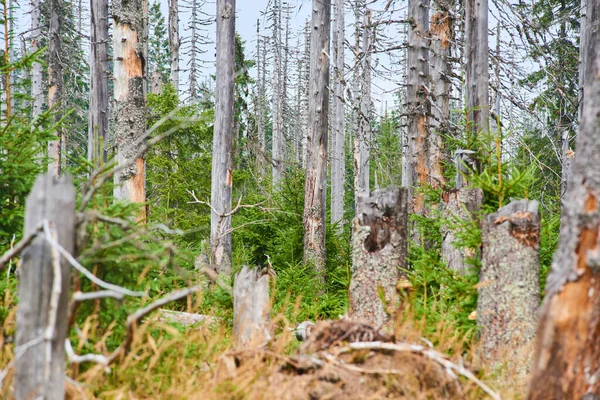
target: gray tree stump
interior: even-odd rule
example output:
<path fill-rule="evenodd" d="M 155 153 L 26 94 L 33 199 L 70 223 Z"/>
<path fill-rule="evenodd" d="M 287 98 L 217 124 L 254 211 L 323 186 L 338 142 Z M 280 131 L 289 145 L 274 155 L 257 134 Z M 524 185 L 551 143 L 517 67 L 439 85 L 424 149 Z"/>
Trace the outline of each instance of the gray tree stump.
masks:
<path fill-rule="evenodd" d="M 56 256 L 41 232 L 32 242 L 22 256 L 16 331 L 15 396 L 17 400 L 44 398 L 46 400 L 64 400 L 65 360 L 64 344 L 67 333 L 67 314 L 70 279 L 70 265 L 63 257 L 59 257 L 61 274 L 58 281 L 53 269 L 53 260 Z M 26 202 L 25 235 L 33 234 L 45 218 L 56 233 L 56 240 L 67 252 L 73 252 L 75 224 L 75 191 L 70 179 L 65 177 L 57 178 L 50 175 L 39 176 Z M 53 299 L 58 301 L 53 307 Z"/>
<path fill-rule="evenodd" d="M 528 347 L 536 332 L 537 312 L 540 302 L 539 265 L 540 218 L 537 201 L 520 200 L 512 202 L 495 213 L 487 215 L 483 221 L 482 233 L 483 247 L 479 294 L 477 308 L 477 319 L 482 335 L 482 355 L 484 359 L 492 360 L 500 356 L 499 351 L 510 349 L 511 354 L 516 354 Z"/>
<path fill-rule="evenodd" d="M 235 277 L 233 292 L 234 302 L 234 314 L 233 337 L 234 345 L 238 348 L 245 348 L 262 346 L 271 338 L 270 329 L 270 314 L 269 281 L 268 275 L 262 275 L 256 268 L 252 269 L 245 265 L 243 268 Z"/>
<path fill-rule="evenodd" d="M 408 205 L 408 192 L 406 188 L 386 188 L 373 191 L 370 196 L 359 196 L 357 200 L 357 216 L 354 221 L 352 280 L 350 286 L 350 317 L 357 320 L 377 326 L 381 326 L 389 320 L 389 316 L 396 308 L 398 301 L 396 286 L 407 266 L 406 260 L 408 249 L 407 243 Z"/>

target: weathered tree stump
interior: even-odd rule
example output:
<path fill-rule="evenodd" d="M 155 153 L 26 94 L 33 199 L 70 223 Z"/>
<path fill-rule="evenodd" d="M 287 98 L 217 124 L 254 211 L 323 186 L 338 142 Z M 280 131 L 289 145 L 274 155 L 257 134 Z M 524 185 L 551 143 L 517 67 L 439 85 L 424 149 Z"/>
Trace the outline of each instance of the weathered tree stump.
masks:
<path fill-rule="evenodd" d="M 378 326 L 385 324 L 389 319 L 389 315 L 396 309 L 398 298 L 396 287 L 398 280 L 402 277 L 407 266 L 406 260 L 408 249 L 407 243 L 408 205 L 408 192 L 406 188 L 386 188 L 373 191 L 370 196 L 358 196 L 357 201 L 357 216 L 354 221 L 352 280 L 350 286 L 350 314 L 351 318 Z"/>
<path fill-rule="evenodd" d="M 245 265 L 243 268 L 235 277 L 233 292 L 234 302 L 234 314 L 233 337 L 234 345 L 238 348 L 244 348 L 262 346 L 271 338 L 270 329 L 270 314 L 269 281 L 268 275 L 260 273 L 256 268 L 252 269 Z"/>
<path fill-rule="evenodd" d="M 500 356 L 500 352 L 510 350 L 513 355 L 519 354 L 525 358 L 524 366 L 529 363 L 528 354 L 521 351 L 531 350 L 529 345 L 535 334 L 537 322 L 537 311 L 540 303 L 539 266 L 540 219 L 537 201 L 521 200 L 512 202 L 495 213 L 487 215 L 483 220 L 482 235 L 483 247 L 479 294 L 477 308 L 477 318 L 482 334 L 482 355 L 484 359 L 492 360 Z"/>
<path fill-rule="evenodd" d="M 16 331 L 15 396 L 16 400 L 42 398 L 47 400 L 64 399 L 65 363 L 65 340 L 67 333 L 67 314 L 70 279 L 70 264 L 54 250 L 44 237 L 45 232 L 40 232 L 23 254 L 21 261 L 21 273 L 19 285 L 19 300 Z M 57 178 L 50 175 L 39 176 L 26 202 L 25 235 L 34 234 L 44 220 L 48 220 L 48 225 L 56 235 L 55 239 L 67 252 L 72 252 L 74 247 L 75 207 L 75 191 L 69 178 Z M 60 267 L 60 275 L 56 276 L 54 272 L 55 267 Z"/>

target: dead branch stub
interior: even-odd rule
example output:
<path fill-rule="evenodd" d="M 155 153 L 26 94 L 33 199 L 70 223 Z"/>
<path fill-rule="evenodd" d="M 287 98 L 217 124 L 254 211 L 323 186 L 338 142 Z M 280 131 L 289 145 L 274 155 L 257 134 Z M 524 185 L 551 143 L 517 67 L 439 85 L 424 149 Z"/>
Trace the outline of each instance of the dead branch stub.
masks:
<path fill-rule="evenodd" d="M 19 284 L 19 304 L 17 316 L 15 359 L 15 399 L 42 398 L 51 400 L 64 398 L 65 341 L 67 330 L 68 291 L 70 280 L 70 267 L 68 262 L 58 254 L 42 235 L 38 235 L 23 254 L 21 262 L 21 278 Z M 57 178 L 50 175 L 39 176 L 26 203 L 25 228 L 25 237 L 35 231 L 41 222 L 47 221 L 46 234 L 55 235 L 54 239 L 67 251 L 72 252 L 74 247 L 75 207 L 75 191 L 70 179 L 66 177 Z"/>

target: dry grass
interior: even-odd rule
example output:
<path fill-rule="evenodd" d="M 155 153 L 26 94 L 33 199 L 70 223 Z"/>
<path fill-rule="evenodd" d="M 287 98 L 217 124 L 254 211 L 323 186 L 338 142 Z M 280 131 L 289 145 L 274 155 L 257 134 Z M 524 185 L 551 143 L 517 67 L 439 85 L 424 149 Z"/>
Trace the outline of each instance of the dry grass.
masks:
<path fill-rule="evenodd" d="M 230 346 L 230 329 L 225 325 L 197 325 L 183 328 L 161 322 L 157 312 L 138 327 L 130 351 L 107 369 L 98 365 L 69 366 L 68 399 L 327 399 L 399 398 L 414 399 L 481 399 L 486 397 L 479 387 L 467 379 L 450 377 L 440 365 L 417 354 L 366 350 L 347 351 L 348 337 L 342 337 L 339 326 L 326 325 L 327 332 L 303 346 L 299 345 L 288 330 L 289 326 L 283 317 L 275 317 L 276 337 L 266 349 L 235 351 Z M 471 370 L 483 381 L 507 399 L 522 399 L 527 378 L 508 363 L 499 363 L 492 369 L 484 370 L 477 355 L 476 344 L 465 345 L 463 338 L 456 335 L 451 325 L 441 324 L 434 335 L 423 340 L 424 322 L 407 317 L 393 326 L 393 336 L 396 341 L 426 345 L 427 340 L 436 343 L 436 351 L 451 355 L 450 360 Z M 14 306 L 2 326 L 5 335 L 0 336 L 0 371 L 13 359 L 13 344 L 2 338 L 11 336 L 14 331 L 15 310 Z M 106 343 L 111 334 L 110 329 L 95 340 L 94 352 L 107 352 Z M 0 398 L 11 398 L 12 373 L 9 373 L 0 392 Z M 8 292 L 3 299 L 5 303 L 14 301 L 14 296 Z M 515 355 L 507 352 L 507 361 Z M 385 341 L 385 336 L 372 338 Z M 363 335 L 360 340 L 369 339 Z"/>

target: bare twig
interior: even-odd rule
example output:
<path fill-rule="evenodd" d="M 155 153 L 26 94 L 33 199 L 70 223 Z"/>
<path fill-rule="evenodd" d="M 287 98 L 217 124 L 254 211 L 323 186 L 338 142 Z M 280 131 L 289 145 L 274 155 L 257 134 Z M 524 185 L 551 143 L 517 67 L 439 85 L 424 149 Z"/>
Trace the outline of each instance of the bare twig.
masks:
<path fill-rule="evenodd" d="M 65 339 L 65 349 L 69 363 L 74 364 L 80 364 L 86 362 L 93 362 L 104 366 L 108 366 L 108 358 L 101 354 L 92 354 L 78 355 L 75 353 L 71 343 L 69 339 Z"/>
<path fill-rule="evenodd" d="M 0 258 L 0 269 L 3 269 L 6 263 L 7 263 L 23 251 L 43 229 L 44 220 L 39 223 L 36 227 L 34 231 L 22 239 L 1 257 Z"/>
<path fill-rule="evenodd" d="M 103 291 L 89 292 L 85 292 L 78 291 L 74 293 L 72 297 L 72 301 L 77 302 L 81 302 L 85 301 L 98 299 L 103 298 L 113 298 L 121 301 L 125 297 L 123 293 L 116 292 L 111 290 L 105 290 Z"/>

